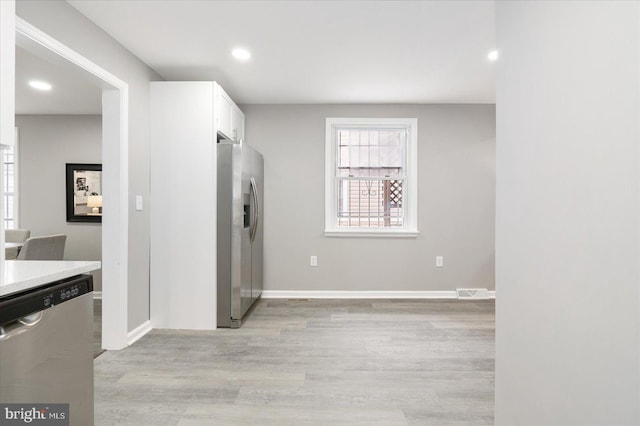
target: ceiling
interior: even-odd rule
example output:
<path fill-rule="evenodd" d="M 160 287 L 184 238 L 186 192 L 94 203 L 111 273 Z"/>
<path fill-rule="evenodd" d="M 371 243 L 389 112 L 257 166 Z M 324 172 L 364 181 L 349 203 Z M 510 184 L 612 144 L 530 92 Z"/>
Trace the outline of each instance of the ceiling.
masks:
<path fill-rule="evenodd" d="M 22 47 L 16 46 L 16 75 L 15 102 L 16 114 L 101 114 L 101 103 L 102 89 L 100 84 L 86 72 L 69 62 L 61 59 L 53 62 L 43 58 L 44 52 L 39 51 L 34 54 Z M 51 91 L 41 91 L 31 88 L 28 83 L 33 80 L 47 82 L 52 85 Z"/>
<path fill-rule="evenodd" d="M 70 4 L 109 34 L 167 80 L 217 80 L 237 103 L 495 103 L 495 64 L 487 59 L 487 55 L 495 46 L 494 1 L 248 1 L 96 0 L 92 1 L 68 0 Z M 230 50 L 239 46 L 247 48 L 253 55 L 247 63 L 240 63 L 231 57 Z"/>

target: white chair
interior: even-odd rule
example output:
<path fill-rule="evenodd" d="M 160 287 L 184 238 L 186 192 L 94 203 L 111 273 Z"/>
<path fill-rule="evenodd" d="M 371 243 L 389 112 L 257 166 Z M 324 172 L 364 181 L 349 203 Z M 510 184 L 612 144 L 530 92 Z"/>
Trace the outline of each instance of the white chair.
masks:
<path fill-rule="evenodd" d="M 26 229 L 6 229 L 5 232 L 5 258 L 8 260 L 16 259 L 20 249 L 19 245 L 23 243 L 30 237 L 31 231 Z"/>
<path fill-rule="evenodd" d="M 26 240 L 19 253 L 16 260 L 63 260 L 64 251 L 66 240 L 66 235 L 60 234 L 59 235 L 55 235 L 39 237 L 33 237 Z"/>
<path fill-rule="evenodd" d="M 5 232 L 5 242 L 16 243 L 23 243 L 30 237 L 31 231 L 27 229 L 6 229 Z"/>

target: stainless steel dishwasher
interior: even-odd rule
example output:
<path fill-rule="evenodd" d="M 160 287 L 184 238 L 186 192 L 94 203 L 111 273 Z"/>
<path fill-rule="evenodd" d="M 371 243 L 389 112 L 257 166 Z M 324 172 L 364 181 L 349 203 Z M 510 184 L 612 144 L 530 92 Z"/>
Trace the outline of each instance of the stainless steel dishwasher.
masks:
<path fill-rule="evenodd" d="M 39 404 L 69 403 L 69 425 L 87 426 L 93 424 L 94 409 L 93 392 L 93 284 L 91 275 L 81 275 L 0 298 L 0 403 Z"/>

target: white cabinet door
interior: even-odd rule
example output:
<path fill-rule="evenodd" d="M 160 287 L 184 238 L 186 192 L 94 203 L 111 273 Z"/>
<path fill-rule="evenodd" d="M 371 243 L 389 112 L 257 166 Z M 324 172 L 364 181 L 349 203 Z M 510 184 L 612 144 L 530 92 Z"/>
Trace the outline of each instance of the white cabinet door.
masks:
<path fill-rule="evenodd" d="M 217 132 L 231 139 L 233 138 L 232 115 L 233 106 L 235 106 L 233 102 L 224 91 L 218 86 L 216 103 L 215 108 L 215 114 L 217 114 Z"/>
<path fill-rule="evenodd" d="M 232 139 L 238 141 L 244 141 L 244 122 L 245 118 L 243 112 L 234 104 L 233 106 L 231 119 L 232 135 Z"/>
<path fill-rule="evenodd" d="M 241 141 L 244 137 L 244 115 L 238 107 L 220 85 L 215 83 L 215 94 L 216 103 L 214 109 L 216 132 L 226 138 L 236 141 Z"/>

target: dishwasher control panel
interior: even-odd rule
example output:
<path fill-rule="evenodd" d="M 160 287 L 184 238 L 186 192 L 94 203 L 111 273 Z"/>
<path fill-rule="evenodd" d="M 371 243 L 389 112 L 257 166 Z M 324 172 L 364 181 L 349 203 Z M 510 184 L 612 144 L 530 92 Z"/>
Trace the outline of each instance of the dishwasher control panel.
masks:
<path fill-rule="evenodd" d="M 1 299 L 0 300 L 0 326 L 20 319 L 25 316 L 50 308 L 78 297 L 93 291 L 93 281 L 91 275 L 81 275 L 61 281 L 58 281 Z"/>
<path fill-rule="evenodd" d="M 56 290 L 47 295 L 43 296 L 43 303 L 42 305 L 43 309 L 49 307 L 54 306 L 64 301 L 69 300 L 87 292 L 81 287 L 83 286 L 76 284 L 70 287 L 66 286 Z"/>

